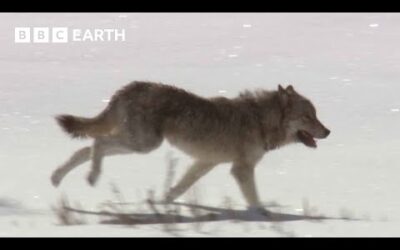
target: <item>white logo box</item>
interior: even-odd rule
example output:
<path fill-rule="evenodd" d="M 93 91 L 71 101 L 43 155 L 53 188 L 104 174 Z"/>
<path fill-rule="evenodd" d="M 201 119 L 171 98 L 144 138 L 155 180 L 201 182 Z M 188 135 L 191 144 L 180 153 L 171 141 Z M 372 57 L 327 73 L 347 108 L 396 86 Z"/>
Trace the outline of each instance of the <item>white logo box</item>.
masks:
<path fill-rule="evenodd" d="M 50 43 L 48 42 L 55 43 L 68 43 L 68 28 L 64 27 L 54 27 L 50 29 L 49 27 L 15 27 L 15 43 Z"/>

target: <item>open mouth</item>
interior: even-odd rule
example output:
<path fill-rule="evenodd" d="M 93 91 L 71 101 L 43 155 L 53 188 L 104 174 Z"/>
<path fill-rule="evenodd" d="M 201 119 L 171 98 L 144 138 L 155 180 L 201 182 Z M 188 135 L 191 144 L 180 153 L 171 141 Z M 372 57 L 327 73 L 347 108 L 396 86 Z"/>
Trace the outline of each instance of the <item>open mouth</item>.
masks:
<path fill-rule="evenodd" d="M 303 130 L 299 130 L 297 133 L 297 136 L 300 141 L 305 145 L 309 147 L 316 148 L 317 146 L 316 142 L 313 136 L 309 133 Z"/>

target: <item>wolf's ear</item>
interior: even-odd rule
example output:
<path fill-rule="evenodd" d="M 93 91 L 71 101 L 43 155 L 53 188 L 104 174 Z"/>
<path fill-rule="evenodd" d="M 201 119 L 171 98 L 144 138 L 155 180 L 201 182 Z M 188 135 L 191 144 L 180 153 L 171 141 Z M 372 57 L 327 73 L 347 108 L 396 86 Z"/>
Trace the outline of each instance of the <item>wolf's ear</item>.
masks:
<path fill-rule="evenodd" d="M 278 92 L 279 100 L 282 106 L 285 107 L 287 106 L 289 100 L 289 96 L 287 90 L 286 90 L 280 85 L 278 85 Z"/>
<path fill-rule="evenodd" d="M 286 92 L 289 94 L 294 94 L 295 92 L 295 91 L 292 85 L 290 85 L 286 88 Z"/>
<path fill-rule="evenodd" d="M 285 92 L 285 90 L 279 83 L 278 88 L 279 93 L 281 93 Z"/>

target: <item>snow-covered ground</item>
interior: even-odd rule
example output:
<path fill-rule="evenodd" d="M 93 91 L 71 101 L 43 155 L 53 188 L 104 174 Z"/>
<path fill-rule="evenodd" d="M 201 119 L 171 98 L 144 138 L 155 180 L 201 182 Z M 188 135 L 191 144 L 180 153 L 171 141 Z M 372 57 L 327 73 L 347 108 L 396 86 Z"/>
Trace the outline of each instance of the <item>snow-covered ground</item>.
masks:
<path fill-rule="evenodd" d="M 53 116 L 60 113 L 88 116 L 96 114 L 105 107 L 107 100 L 115 90 L 132 80 L 150 80 L 173 84 L 204 96 L 224 95 L 230 97 L 245 89 L 265 88 L 274 89 L 279 84 L 289 83 L 315 103 L 320 119 L 333 131 L 328 139 L 319 141 L 318 150 L 311 150 L 301 145 L 294 145 L 267 154 L 257 168 L 257 178 L 260 195 L 265 203 L 275 202 L 281 205 L 280 212 L 293 215 L 303 215 L 306 202 L 326 216 L 337 217 L 349 216 L 360 220 L 333 219 L 316 222 L 304 219 L 291 221 L 283 219 L 281 223 L 255 221 L 238 223 L 228 220 L 203 223 L 200 233 L 189 223 L 180 226 L 180 236 L 284 236 L 275 228 L 280 228 L 296 236 L 400 236 L 400 200 L 398 193 L 400 186 L 399 134 L 400 116 L 400 14 L 302 13 L 291 14 L 255 13 L 164 14 L 112 13 L 75 14 L 65 13 L 12 14 L 1 13 L 0 21 L 0 236 L 172 236 L 159 225 L 104 225 L 95 220 L 83 225 L 61 226 L 51 208 L 56 205 L 62 194 L 67 195 L 71 203 L 78 202 L 87 210 L 96 210 L 102 202 L 115 199 L 109 184 L 115 183 L 129 202 L 144 201 L 149 189 L 156 190 L 156 197 L 161 195 L 167 170 L 166 155 L 172 152 L 178 160 L 177 175 L 181 175 L 190 162 L 189 158 L 165 143 L 157 150 L 148 155 L 132 155 L 107 158 L 104 163 L 104 170 L 97 188 L 92 188 L 85 182 L 89 164 L 83 165 L 67 176 L 59 189 L 53 188 L 49 180 L 50 173 L 75 150 L 91 142 L 69 139 L 54 122 Z M 61 44 L 14 44 L 14 27 L 114 28 L 126 30 L 126 42 L 80 42 Z M 228 165 L 221 165 L 194 186 L 203 205 L 222 207 L 223 200 L 228 196 L 236 207 L 243 208 L 245 204 L 230 174 Z"/>

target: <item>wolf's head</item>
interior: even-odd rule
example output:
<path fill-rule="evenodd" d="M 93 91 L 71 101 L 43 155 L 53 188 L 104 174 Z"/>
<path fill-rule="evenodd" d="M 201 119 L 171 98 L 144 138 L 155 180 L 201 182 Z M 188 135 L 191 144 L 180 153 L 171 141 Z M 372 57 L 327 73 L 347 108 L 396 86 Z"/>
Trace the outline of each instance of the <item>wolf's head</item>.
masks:
<path fill-rule="evenodd" d="M 287 135 L 290 141 L 301 142 L 306 146 L 315 148 L 317 146 L 315 138 L 321 139 L 326 138 L 331 132 L 318 120 L 315 107 L 308 99 L 299 94 L 294 89 L 290 84 L 286 89 L 279 85 L 278 88 L 278 92 L 279 100 L 283 109 L 283 121 L 287 130 Z"/>

